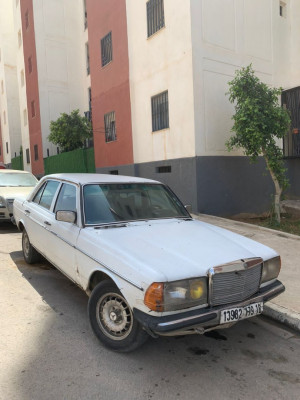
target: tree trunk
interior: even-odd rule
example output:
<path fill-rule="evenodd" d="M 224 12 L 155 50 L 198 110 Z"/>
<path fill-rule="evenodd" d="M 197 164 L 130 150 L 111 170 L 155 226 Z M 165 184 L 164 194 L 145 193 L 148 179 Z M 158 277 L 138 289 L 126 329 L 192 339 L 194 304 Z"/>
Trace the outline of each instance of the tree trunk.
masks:
<path fill-rule="evenodd" d="M 264 150 L 263 149 L 263 154 L 269 171 L 275 187 L 274 206 L 274 210 L 275 218 L 278 224 L 280 224 L 280 213 L 281 211 L 280 200 L 282 192 L 282 189 L 276 176 L 274 172 L 271 168 L 269 164 L 268 159 Z"/>

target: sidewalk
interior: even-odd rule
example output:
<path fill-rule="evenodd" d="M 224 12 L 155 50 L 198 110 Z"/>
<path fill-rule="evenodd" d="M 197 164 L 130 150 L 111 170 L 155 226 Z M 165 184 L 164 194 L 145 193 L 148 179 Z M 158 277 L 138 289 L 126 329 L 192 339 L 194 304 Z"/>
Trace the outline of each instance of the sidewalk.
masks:
<path fill-rule="evenodd" d="M 272 248 L 280 254 L 282 263 L 281 271 L 278 279 L 285 285 L 286 290 L 282 294 L 270 301 L 265 305 L 263 314 L 272 318 L 300 332 L 300 292 L 299 288 L 300 278 L 300 236 L 290 234 L 254 225 L 203 214 L 198 214 L 195 218 L 207 223 L 210 223 L 229 230 L 247 237 L 259 242 Z"/>

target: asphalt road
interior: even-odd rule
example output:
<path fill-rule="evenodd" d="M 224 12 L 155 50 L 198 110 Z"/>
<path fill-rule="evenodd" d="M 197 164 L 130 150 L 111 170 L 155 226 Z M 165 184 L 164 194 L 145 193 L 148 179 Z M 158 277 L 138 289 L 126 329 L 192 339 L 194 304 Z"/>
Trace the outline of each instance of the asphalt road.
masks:
<path fill-rule="evenodd" d="M 87 296 L 83 292 L 47 263 L 30 266 L 24 262 L 21 251 L 21 235 L 10 225 L 0 225 L 0 399 L 10 400 L 83 399 L 112 399 L 116 400 L 151 399 L 198 399 L 252 399 L 289 399 L 300 399 L 300 336 L 262 317 L 258 317 L 243 321 L 229 329 L 212 332 L 203 336 L 188 336 L 177 338 L 150 339 L 142 348 L 131 354 L 118 354 L 105 349 L 94 336 L 89 326 L 87 315 Z"/>

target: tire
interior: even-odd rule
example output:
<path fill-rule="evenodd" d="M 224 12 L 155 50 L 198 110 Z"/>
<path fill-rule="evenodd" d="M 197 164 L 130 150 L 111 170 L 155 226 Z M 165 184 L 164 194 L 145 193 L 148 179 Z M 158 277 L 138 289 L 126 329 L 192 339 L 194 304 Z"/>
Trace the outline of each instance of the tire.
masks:
<path fill-rule="evenodd" d="M 141 346 L 145 342 L 149 336 L 134 317 L 131 309 L 119 290 L 112 281 L 106 280 L 99 283 L 92 292 L 88 304 L 88 313 L 91 326 L 96 336 L 104 345 L 112 350 L 120 352 L 130 352 Z"/>
<path fill-rule="evenodd" d="M 24 228 L 22 235 L 22 246 L 23 256 L 25 260 L 28 264 L 33 264 L 38 262 L 41 260 L 41 256 L 35 249 L 31 244 L 27 233 L 25 229 Z"/>

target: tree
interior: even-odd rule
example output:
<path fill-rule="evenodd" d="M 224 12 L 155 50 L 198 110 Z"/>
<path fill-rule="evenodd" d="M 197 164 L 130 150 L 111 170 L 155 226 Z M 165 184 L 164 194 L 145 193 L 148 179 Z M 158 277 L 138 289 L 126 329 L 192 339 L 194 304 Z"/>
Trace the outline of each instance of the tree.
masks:
<path fill-rule="evenodd" d="M 230 152 L 234 147 L 243 148 L 245 155 L 249 157 L 251 162 L 256 162 L 259 156 L 263 154 L 266 164 L 268 172 L 269 171 L 275 187 L 274 208 L 275 216 L 278 223 L 280 223 L 280 200 L 282 192 L 288 185 L 288 181 L 285 174 L 286 170 L 282 159 L 283 155 L 281 148 L 277 144 L 277 139 L 282 139 L 288 130 L 290 123 L 290 118 L 287 110 L 283 109 L 279 104 L 278 99 L 282 92 L 281 88 L 273 88 L 268 86 L 256 77 L 251 64 L 249 66 L 236 71 L 234 79 L 229 82 L 229 101 L 235 105 L 235 113 L 232 118 L 234 123 L 231 131 L 235 133 L 225 144 Z"/>
<path fill-rule="evenodd" d="M 47 139 L 54 144 L 59 146 L 63 152 L 70 151 L 83 147 L 85 139 L 92 138 L 92 129 L 91 124 L 87 118 L 79 115 L 79 110 L 73 110 L 70 114 L 62 113 L 60 117 L 55 121 L 50 121 L 50 134 Z"/>

